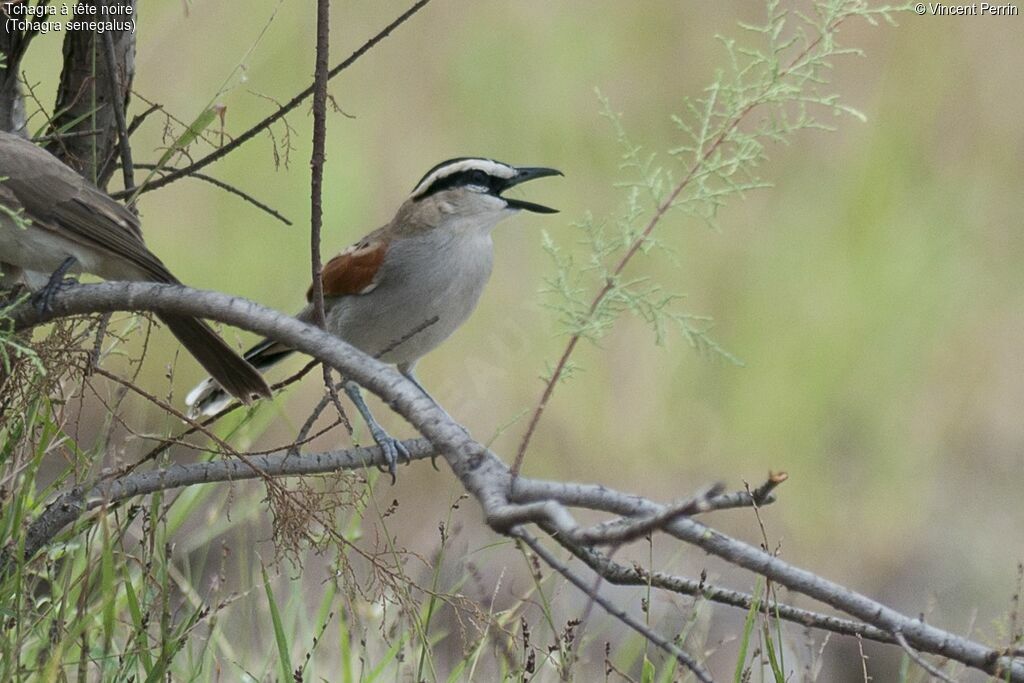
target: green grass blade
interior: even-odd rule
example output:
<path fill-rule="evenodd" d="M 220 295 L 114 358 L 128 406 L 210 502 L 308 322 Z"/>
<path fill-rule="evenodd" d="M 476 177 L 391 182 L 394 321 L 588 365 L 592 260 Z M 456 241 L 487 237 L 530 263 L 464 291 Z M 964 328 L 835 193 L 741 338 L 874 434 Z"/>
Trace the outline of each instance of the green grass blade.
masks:
<path fill-rule="evenodd" d="M 168 164 L 174 156 L 198 138 L 217 118 L 218 110 L 214 107 L 209 107 L 202 112 L 172 144 L 163 154 L 143 182 L 138 185 L 140 189 Z M 140 190 L 136 190 L 128 202 L 130 204 L 136 200 Z"/>
<path fill-rule="evenodd" d="M 759 581 L 755 587 L 754 598 L 745 620 L 743 634 L 740 642 L 740 646 L 734 678 L 734 683 L 741 683 L 744 666 L 746 662 L 751 636 L 754 631 L 757 616 L 760 604 L 760 597 L 763 586 Z"/>
<path fill-rule="evenodd" d="M 271 616 L 278 651 L 283 681 L 292 681 L 292 668 L 287 637 L 282 622 L 281 617 L 265 567 L 261 567 L 262 576 Z"/>

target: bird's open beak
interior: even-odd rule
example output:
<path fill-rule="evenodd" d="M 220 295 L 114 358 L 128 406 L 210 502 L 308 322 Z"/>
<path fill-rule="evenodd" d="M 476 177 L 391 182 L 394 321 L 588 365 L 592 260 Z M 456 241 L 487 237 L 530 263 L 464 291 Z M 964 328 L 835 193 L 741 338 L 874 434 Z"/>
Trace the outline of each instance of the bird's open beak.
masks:
<path fill-rule="evenodd" d="M 512 178 L 506 181 L 503 191 L 527 181 L 542 177 L 558 175 L 563 176 L 562 172 L 556 169 L 540 167 L 525 167 L 517 169 L 517 174 Z M 508 208 L 526 210 L 539 213 L 557 213 L 558 210 L 539 204 L 518 199 L 501 197 L 506 201 Z"/>

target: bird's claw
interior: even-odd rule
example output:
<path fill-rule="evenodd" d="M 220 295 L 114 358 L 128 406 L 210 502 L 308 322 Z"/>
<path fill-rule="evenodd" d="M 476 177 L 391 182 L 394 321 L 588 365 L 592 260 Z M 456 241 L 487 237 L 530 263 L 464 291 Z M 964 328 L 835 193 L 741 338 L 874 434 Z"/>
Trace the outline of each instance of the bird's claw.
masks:
<path fill-rule="evenodd" d="M 37 292 L 33 297 L 33 303 L 39 313 L 46 314 L 52 312 L 55 299 L 59 293 L 79 284 L 75 278 L 64 278 L 53 283 L 49 283 L 42 289 Z"/>
<path fill-rule="evenodd" d="M 393 485 L 397 482 L 396 469 L 397 465 L 400 459 L 407 463 L 411 462 L 411 455 L 405 445 L 400 441 L 386 434 L 375 434 L 374 438 L 378 445 L 382 450 L 386 463 L 386 467 L 380 467 L 381 471 L 387 471 L 391 476 Z"/>
<path fill-rule="evenodd" d="M 45 286 L 33 296 L 33 303 L 39 313 L 46 314 L 52 311 L 54 301 L 57 295 L 62 291 L 78 284 L 77 280 L 65 276 L 70 269 L 75 265 L 76 261 L 75 257 L 67 257 L 53 273 Z"/>

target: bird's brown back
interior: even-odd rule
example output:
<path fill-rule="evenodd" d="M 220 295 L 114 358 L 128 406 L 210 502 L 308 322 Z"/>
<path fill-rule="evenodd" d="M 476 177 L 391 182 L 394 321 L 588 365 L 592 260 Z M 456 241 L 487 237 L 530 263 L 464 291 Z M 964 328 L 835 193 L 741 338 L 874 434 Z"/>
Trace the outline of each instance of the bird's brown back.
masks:
<path fill-rule="evenodd" d="M 0 176 L 4 190 L 0 195 L 0 200 L 16 209 L 20 208 L 35 227 L 52 232 L 89 248 L 132 263 L 157 282 L 177 282 L 164 265 L 146 246 L 143 240 L 138 218 L 123 206 L 98 189 L 43 149 L 15 135 L 0 132 Z"/>

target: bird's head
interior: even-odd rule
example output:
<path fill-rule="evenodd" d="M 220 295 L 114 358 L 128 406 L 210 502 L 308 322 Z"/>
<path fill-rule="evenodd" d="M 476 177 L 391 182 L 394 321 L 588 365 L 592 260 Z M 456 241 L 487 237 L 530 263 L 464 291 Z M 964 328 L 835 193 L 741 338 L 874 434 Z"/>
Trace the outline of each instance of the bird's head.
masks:
<path fill-rule="evenodd" d="M 410 212 L 422 215 L 437 215 L 440 220 L 453 220 L 488 231 L 500 220 L 522 210 L 540 213 L 557 213 L 556 209 L 528 201 L 503 196 L 504 192 L 522 183 L 537 178 L 563 174 L 555 169 L 539 167 L 517 167 L 489 159 L 465 157 L 442 162 L 428 171 L 416 186 L 405 205 Z"/>

